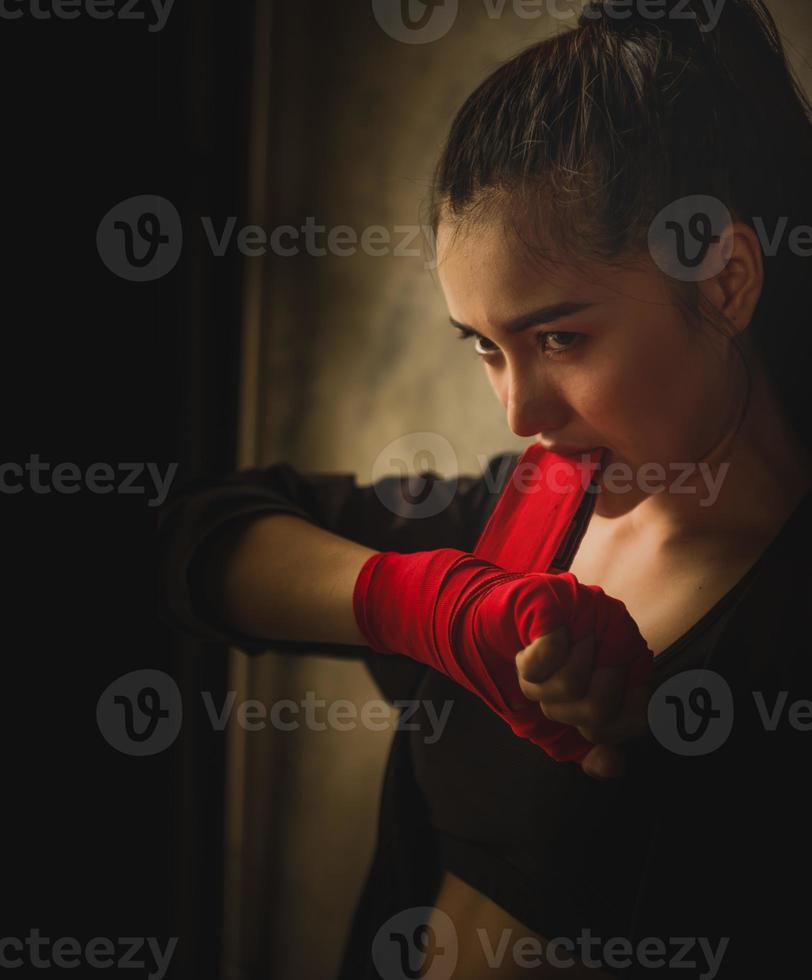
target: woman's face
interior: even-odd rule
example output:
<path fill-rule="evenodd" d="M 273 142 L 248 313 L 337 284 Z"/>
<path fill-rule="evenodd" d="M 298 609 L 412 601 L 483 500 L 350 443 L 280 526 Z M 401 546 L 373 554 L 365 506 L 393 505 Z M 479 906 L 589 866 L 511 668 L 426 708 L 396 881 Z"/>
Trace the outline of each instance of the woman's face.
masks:
<path fill-rule="evenodd" d="M 495 225 L 468 228 L 452 242 L 449 225 L 440 223 L 437 238 L 438 273 L 451 318 L 478 334 L 466 342 L 475 346 L 495 393 L 507 412 L 508 425 L 517 436 L 533 437 L 555 452 L 586 451 L 599 446 L 609 447 L 614 458 L 635 466 L 652 461 L 664 464 L 699 461 L 718 443 L 735 419 L 730 386 L 736 376 L 728 341 L 713 332 L 689 326 L 669 296 L 659 270 L 647 256 L 632 267 L 619 269 L 596 265 L 580 270 L 561 264 L 544 273 Z"/>

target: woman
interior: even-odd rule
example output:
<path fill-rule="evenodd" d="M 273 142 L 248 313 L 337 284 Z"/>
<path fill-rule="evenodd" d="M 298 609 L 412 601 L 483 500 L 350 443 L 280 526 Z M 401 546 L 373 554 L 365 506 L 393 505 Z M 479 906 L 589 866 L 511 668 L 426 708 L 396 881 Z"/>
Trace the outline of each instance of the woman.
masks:
<path fill-rule="evenodd" d="M 358 487 L 350 475 L 306 475 L 283 464 L 190 485 L 163 509 L 164 599 L 172 623 L 252 652 L 325 650 L 363 658 L 389 698 L 454 704 L 442 737 L 432 744 L 407 731 L 396 733 L 385 779 L 378 847 L 345 955 L 341 978 L 427 976 L 491 977 L 640 975 L 679 969 L 681 976 L 783 976 L 803 963 L 804 899 L 790 893 L 787 878 L 810 870 L 798 769 L 806 759 L 802 711 L 781 712 L 810 691 L 806 651 L 797 639 L 810 591 L 804 551 L 812 515 L 812 449 L 805 378 L 809 341 L 803 298 L 807 260 L 789 232 L 809 220 L 810 107 L 791 77 L 773 21 L 761 2 L 728 0 L 712 24 L 706 3 L 589 3 L 576 29 L 531 46 L 485 80 L 460 109 L 438 166 L 431 204 L 440 280 L 454 327 L 474 345 L 514 433 L 536 439 L 534 460 L 600 459 L 593 493 L 571 490 L 568 525 L 542 568 L 510 570 L 473 554 L 492 515 L 506 516 L 517 453 L 493 457 L 484 476 L 447 482 L 429 473 L 426 488 L 450 492 L 446 508 L 418 521 L 384 507 L 382 486 Z M 485 649 L 485 636 L 512 636 L 515 589 L 534 589 L 538 573 L 602 590 L 607 608 L 624 608 L 651 651 L 646 685 L 600 666 L 603 637 L 558 629 L 529 635 L 508 650 Z M 703 726 L 720 716 L 713 683 L 727 690 L 732 728 L 716 748 L 698 753 L 668 745 L 652 707 L 659 688 L 703 667 L 710 701 L 690 700 Z M 467 638 L 482 659 L 474 664 L 453 644 L 439 651 L 413 627 L 434 618 L 449 570 L 465 567 L 495 575 L 490 606 L 483 600 Z M 585 747 L 568 755 L 544 752 L 545 737 L 562 731 Z M 521 738 L 513 711 L 530 705 L 542 736 Z M 524 707 L 495 665 L 513 660 Z M 431 579 L 430 563 L 446 556 L 443 575 Z M 702 195 L 680 225 L 681 202 Z M 611 465 L 632 479 L 609 479 Z M 532 541 L 536 523 L 517 529 Z M 652 489 L 652 471 L 667 477 Z"/>

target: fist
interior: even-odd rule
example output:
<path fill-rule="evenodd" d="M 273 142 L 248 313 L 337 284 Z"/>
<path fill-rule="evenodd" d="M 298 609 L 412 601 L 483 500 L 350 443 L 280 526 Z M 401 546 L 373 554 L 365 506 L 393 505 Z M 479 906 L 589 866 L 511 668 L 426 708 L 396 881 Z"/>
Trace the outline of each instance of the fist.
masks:
<path fill-rule="evenodd" d="M 527 699 L 537 702 L 541 712 L 551 720 L 575 727 L 594 746 L 580 762 L 584 773 L 597 778 L 616 778 L 624 773 L 624 755 L 619 744 L 648 730 L 647 709 L 652 690 L 651 682 L 635 686 L 628 685 L 629 665 L 595 667 L 596 642 L 594 632 L 572 644 L 565 624 L 534 640 L 517 654 L 515 660 L 520 689 Z"/>

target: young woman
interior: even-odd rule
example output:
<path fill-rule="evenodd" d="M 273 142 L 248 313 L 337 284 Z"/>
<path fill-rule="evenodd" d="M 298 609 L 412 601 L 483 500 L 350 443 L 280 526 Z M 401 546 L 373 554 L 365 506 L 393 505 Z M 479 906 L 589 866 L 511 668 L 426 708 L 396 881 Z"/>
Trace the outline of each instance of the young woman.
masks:
<path fill-rule="evenodd" d="M 363 658 L 388 698 L 455 704 L 442 736 L 430 745 L 411 732 L 396 732 L 385 780 L 378 847 L 346 951 L 341 977 L 643 976 L 678 969 L 680 976 L 783 976 L 804 964 L 805 895 L 791 890 L 812 868 L 804 817 L 805 698 L 810 690 L 805 615 L 811 587 L 806 552 L 812 512 L 812 435 L 809 416 L 807 262 L 800 229 L 809 221 L 810 107 L 791 75 L 770 13 L 757 0 L 728 0 L 712 24 L 706 2 L 627 3 L 589 3 L 576 29 L 534 45 L 500 67 L 468 98 L 453 123 L 430 200 L 439 276 L 453 325 L 475 348 L 514 433 L 536 439 L 524 459 L 571 464 L 579 456 L 601 461 L 592 485 L 571 488 L 553 547 L 523 515 L 511 482 L 520 455 L 495 455 L 482 477 L 424 477 L 431 492 L 449 490 L 447 507 L 411 521 L 408 502 L 389 510 L 381 485 L 359 487 L 350 475 L 301 474 L 285 463 L 192 484 L 165 505 L 162 521 L 164 602 L 171 623 L 250 651 L 319 651 Z M 730 731 L 714 748 L 696 752 L 663 738 L 657 690 L 701 667 L 706 684 L 687 699 L 701 728 L 727 713 Z M 532 543 L 532 568 L 489 561 L 489 547 Z M 593 596 L 617 626 L 614 661 L 607 658 L 610 640 L 584 612 Z M 642 636 L 648 673 L 632 682 L 631 655 Z"/>

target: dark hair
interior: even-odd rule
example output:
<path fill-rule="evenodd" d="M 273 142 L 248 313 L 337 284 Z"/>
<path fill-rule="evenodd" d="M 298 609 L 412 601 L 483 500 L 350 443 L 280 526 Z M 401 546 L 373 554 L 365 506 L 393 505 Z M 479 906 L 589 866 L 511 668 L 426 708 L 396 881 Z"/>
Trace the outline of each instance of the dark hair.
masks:
<path fill-rule="evenodd" d="M 761 219 L 768 235 L 781 226 L 787 230 L 775 255 L 764 255 L 765 285 L 746 339 L 760 355 L 791 424 L 805 445 L 812 448 L 812 382 L 807 380 L 811 335 L 805 287 L 812 279 L 812 259 L 793 253 L 788 246 L 789 230 L 811 221 L 810 174 L 812 167 L 812 108 L 787 62 L 775 21 L 761 0 L 726 0 L 717 25 L 708 24 L 704 2 L 666 0 L 658 20 L 625 2 L 589 2 L 576 28 L 534 44 L 503 64 L 473 91 L 456 115 L 435 172 L 427 220 L 435 235 L 442 219 L 455 228 L 509 211 L 534 230 L 526 239 L 513 217 L 512 229 L 541 262 L 555 261 L 543 242 L 554 243 L 554 254 L 576 264 L 583 258 L 612 262 L 646 249 L 650 222 L 667 204 L 698 193 L 715 198 L 758 232 L 754 219 Z M 703 303 L 696 283 L 671 281 L 673 297 L 694 322 L 718 323 L 715 308 Z"/>

